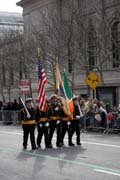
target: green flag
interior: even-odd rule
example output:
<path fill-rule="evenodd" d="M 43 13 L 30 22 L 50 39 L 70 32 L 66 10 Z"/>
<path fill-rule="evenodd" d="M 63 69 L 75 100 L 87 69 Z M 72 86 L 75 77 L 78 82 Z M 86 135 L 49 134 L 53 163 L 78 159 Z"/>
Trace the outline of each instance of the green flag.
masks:
<path fill-rule="evenodd" d="M 64 68 L 64 74 L 63 75 L 64 79 L 63 77 L 64 81 L 64 87 L 67 98 L 70 99 L 73 97 L 72 90 L 70 86 L 69 82 L 66 71 Z"/>

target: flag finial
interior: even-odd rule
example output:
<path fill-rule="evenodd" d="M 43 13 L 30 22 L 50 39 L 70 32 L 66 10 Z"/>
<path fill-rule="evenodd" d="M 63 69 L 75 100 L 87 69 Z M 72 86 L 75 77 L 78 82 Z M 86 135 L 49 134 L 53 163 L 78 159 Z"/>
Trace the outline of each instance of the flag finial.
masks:
<path fill-rule="evenodd" d="M 42 52 L 41 48 L 37 48 L 37 54 L 38 58 L 41 58 L 42 56 Z"/>
<path fill-rule="evenodd" d="M 56 58 L 56 63 L 58 63 L 58 55 Z"/>

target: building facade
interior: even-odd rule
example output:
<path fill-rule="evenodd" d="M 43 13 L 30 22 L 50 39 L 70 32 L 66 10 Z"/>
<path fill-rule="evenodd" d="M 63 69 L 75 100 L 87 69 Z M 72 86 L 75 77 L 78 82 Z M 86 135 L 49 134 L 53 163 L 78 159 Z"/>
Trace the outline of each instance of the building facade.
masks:
<path fill-rule="evenodd" d="M 58 56 L 61 67 L 61 71 L 65 67 L 68 73 L 74 93 L 78 95 L 83 94 L 89 94 L 102 100 L 106 103 L 110 103 L 116 106 L 120 101 L 120 35 L 120 0 L 76 0 L 22 0 L 16 4 L 23 7 L 23 12 L 25 36 L 26 40 L 32 38 L 36 41 L 36 48 L 39 47 L 43 49 L 44 53 L 44 58 L 47 60 L 46 67 L 48 74 L 51 66 L 49 65 L 52 58 Z M 85 81 L 86 78 L 91 71 L 94 71 L 101 76 L 102 81 L 97 87 L 94 91 L 88 87 Z M 50 79 L 50 84 L 54 84 L 54 79 L 51 74 Z M 52 60 L 51 64 L 54 64 Z M 49 88 L 52 89 L 49 84 Z"/>
<path fill-rule="evenodd" d="M 22 14 L 18 13 L 2 12 L 0 12 L 0 65 L 1 63 L 0 70 L 0 75 L 1 73 L 0 80 L 0 100 L 4 100 L 9 101 L 10 99 L 14 99 L 18 97 L 19 92 L 18 73 L 19 70 L 18 65 L 19 59 L 18 52 L 20 49 L 20 40 L 22 36 L 23 32 L 23 19 Z M 19 40 L 18 38 L 19 36 Z"/>

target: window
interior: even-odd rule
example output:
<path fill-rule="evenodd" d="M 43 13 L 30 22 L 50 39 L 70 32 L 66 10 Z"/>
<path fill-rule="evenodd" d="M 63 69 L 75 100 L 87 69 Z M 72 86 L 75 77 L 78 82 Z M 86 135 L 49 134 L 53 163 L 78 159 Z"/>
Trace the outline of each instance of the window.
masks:
<path fill-rule="evenodd" d="M 24 65 L 24 69 L 25 79 L 27 79 L 27 69 L 26 65 Z"/>
<path fill-rule="evenodd" d="M 73 65 L 72 54 L 72 45 L 71 41 L 72 40 L 68 41 L 68 69 L 69 73 L 72 73 L 73 69 Z"/>
<path fill-rule="evenodd" d="M 19 71 L 19 79 L 21 80 L 23 76 L 22 69 L 22 62 L 20 60 Z"/>
<path fill-rule="evenodd" d="M 73 67 L 72 59 L 69 59 L 68 67 L 69 73 L 72 73 Z"/>
<path fill-rule="evenodd" d="M 116 21 L 112 26 L 112 48 L 113 62 L 113 67 L 119 67 L 120 63 L 120 22 L 118 21 Z"/>
<path fill-rule="evenodd" d="M 5 66 L 6 65 L 2 64 L 2 79 L 3 83 L 2 81 L 4 87 L 6 84 L 6 73 Z"/>
<path fill-rule="evenodd" d="M 13 85 L 14 83 L 14 74 L 13 67 L 11 67 L 10 70 L 10 84 Z"/>
<path fill-rule="evenodd" d="M 94 68 L 96 59 L 96 53 L 95 38 L 95 31 L 93 25 L 91 25 L 89 26 L 88 39 L 88 59 L 89 69 L 90 69 Z"/>

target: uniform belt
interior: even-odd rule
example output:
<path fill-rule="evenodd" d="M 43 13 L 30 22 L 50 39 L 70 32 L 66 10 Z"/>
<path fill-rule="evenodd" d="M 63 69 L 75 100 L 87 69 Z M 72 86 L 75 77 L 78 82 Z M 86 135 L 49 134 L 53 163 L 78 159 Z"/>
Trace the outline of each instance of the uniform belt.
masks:
<path fill-rule="evenodd" d="M 35 120 L 22 120 L 22 124 L 35 124 Z"/>
<path fill-rule="evenodd" d="M 66 117 L 61 117 L 62 122 L 63 121 L 66 121 L 70 118 Z"/>
<path fill-rule="evenodd" d="M 39 122 L 43 122 L 47 121 L 47 118 L 41 118 L 40 117 Z"/>
<path fill-rule="evenodd" d="M 51 115 L 50 120 L 58 120 L 60 118 L 57 116 L 52 116 Z"/>
<path fill-rule="evenodd" d="M 73 120 L 78 121 L 81 119 L 73 118 L 72 121 L 75 121 Z"/>

